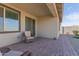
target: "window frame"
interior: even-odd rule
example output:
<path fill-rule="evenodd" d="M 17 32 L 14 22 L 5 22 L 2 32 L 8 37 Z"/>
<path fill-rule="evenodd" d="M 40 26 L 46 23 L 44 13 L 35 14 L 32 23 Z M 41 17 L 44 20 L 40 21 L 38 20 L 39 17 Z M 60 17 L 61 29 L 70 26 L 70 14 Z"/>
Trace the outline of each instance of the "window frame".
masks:
<path fill-rule="evenodd" d="M 3 26 L 3 31 L 1 32 L 0 33 L 11 33 L 20 32 L 21 30 L 21 19 L 20 21 L 21 17 L 21 12 L 17 10 L 12 8 L 0 3 L 0 7 L 3 8 L 3 18 L 4 26 L 3 24 L 4 28 Z M 7 9 L 13 12 L 18 13 L 18 17 L 19 25 L 18 23 L 19 27 L 18 31 L 4 31 L 5 24 L 5 9 Z"/>

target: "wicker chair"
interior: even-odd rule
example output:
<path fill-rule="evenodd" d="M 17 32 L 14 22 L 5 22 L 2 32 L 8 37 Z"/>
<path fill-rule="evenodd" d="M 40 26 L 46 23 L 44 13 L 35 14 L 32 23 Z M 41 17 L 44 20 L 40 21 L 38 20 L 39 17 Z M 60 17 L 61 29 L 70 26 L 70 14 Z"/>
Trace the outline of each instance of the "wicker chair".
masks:
<path fill-rule="evenodd" d="M 22 33 L 22 40 L 26 43 L 33 42 L 34 38 L 34 37 L 31 36 L 31 32 L 30 31 L 26 31 Z"/>

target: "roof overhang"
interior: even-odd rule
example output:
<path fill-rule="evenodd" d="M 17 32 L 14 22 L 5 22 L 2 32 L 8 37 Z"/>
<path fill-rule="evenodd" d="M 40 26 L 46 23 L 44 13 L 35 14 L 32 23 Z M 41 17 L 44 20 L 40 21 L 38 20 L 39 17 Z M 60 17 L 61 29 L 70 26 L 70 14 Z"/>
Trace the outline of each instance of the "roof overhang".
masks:
<path fill-rule="evenodd" d="M 46 4 L 47 3 L 10 3 L 10 5 L 11 5 L 18 8 L 19 9 L 20 9 L 25 12 L 27 13 L 27 12 L 37 17 L 42 16 L 53 16 L 50 11 Z"/>
<path fill-rule="evenodd" d="M 64 4 L 62 3 L 56 3 L 56 6 L 58 15 L 60 22 L 62 22 L 63 14 Z"/>
<path fill-rule="evenodd" d="M 58 18 L 60 22 L 62 22 L 63 12 L 63 3 L 47 3 L 47 5 L 52 14 L 53 15 L 55 15 L 53 16 Z"/>
<path fill-rule="evenodd" d="M 27 13 L 32 14 L 32 15 L 37 17 L 38 15 L 38 17 L 41 16 L 48 16 L 57 17 L 60 21 L 61 22 L 62 21 L 63 11 L 63 4 L 61 3 L 5 3 L 11 5 Z"/>

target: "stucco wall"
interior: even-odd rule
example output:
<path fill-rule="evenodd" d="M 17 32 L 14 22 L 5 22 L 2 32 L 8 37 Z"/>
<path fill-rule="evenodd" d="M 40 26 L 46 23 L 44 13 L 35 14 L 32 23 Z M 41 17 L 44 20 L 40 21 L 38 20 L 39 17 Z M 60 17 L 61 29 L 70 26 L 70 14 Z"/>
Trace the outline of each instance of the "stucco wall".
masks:
<path fill-rule="evenodd" d="M 53 17 L 46 16 L 44 17 L 38 17 L 37 24 L 37 29 L 38 27 L 37 32 L 37 36 L 39 37 L 52 38 L 57 37 L 57 31 L 58 33 L 57 28 L 57 18 Z"/>
<path fill-rule="evenodd" d="M 41 37 L 52 38 L 57 37 L 58 33 L 58 24 L 59 26 L 58 21 L 56 17 L 44 16 L 46 17 L 39 17 L 37 18 L 34 16 L 19 9 L 15 7 L 8 4 L 4 4 L 10 7 L 20 11 L 21 13 L 21 31 L 25 31 L 25 16 L 30 17 L 36 20 L 36 26 L 35 24 L 36 28 L 36 32 L 35 30 L 36 34 L 36 36 Z M 18 33 L 2 33 L 4 34 L 0 33 L 0 47 L 6 46 L 17 42 L 21 41 L 21 39 L 18 39 L 18 37 L 20 34 L 20 32 L 16 32 Z"/>
<path fill-rule="evenodd" d="M 76 31 L 74 30 L 79 31 L 79 26 L 65 26 L 61 29 L 65 32 L 62 34 L 72 34 L 73 36 L 73 31 Z"/>
<path fill-rule="evenodd" d="M 21 39 L 18 39 L 18 37 L 20 34 L 20 32 L 15 33 L 17 32 L 13 33 L 0 33 L 0 47 L 6 46 L 17 42 L 21 41 Z M 25 31 L 25 16 L 30 17 L 34 19 L 36 19 L 36 17 L 28 13 L 26 13 L 19 9 L 15 7 L 8 4 L 3 4 L 9 6 L 10 7 L 20 11 L 21 13 L 21 31 Z"/>
<path fill-rule="evenodd" d="M 20 33 L 4 33 L 6 34 L 3 33 L 1 34 L 0 35 L 0 47 L 6 46 L 20 41 L 22 40 L 18 38 Z"/>

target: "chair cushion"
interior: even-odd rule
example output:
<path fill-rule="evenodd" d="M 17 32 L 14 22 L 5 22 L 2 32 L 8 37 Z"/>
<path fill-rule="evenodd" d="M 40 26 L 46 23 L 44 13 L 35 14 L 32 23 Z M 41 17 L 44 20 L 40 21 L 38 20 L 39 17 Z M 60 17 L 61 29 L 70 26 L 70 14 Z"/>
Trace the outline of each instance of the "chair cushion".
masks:
<path fill-rule="evenodd" d="M 31 36 L 31 32 L 30 31 L 26 31 L 25 34 L 26 40 L 33 39 L 35 38 Z"/>
<path fill-rule="evenodd" d="M 27 37 L 31 37 L 31 32 L 29 31 L 25 31 L 25 36 Z"/>

